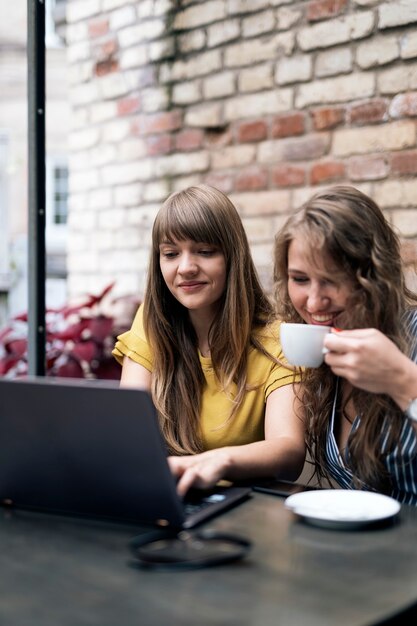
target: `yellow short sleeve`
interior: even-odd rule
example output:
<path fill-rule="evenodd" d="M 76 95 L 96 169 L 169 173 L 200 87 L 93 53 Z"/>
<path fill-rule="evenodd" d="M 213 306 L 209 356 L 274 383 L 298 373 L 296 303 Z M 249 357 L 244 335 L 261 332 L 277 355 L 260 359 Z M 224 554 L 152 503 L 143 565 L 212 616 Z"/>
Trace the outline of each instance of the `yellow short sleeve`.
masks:
<path fill-rule="evenodd" d="M 151 372 L 153 367 L 153 361 L 152 356 L 143 326 L 143 304 L 141 304 L 135 316 L 130 330 L 118 336 L 115 346 L 112 352 L 113 355 L 121 365 L 123 362 L 125 355 Z"/>

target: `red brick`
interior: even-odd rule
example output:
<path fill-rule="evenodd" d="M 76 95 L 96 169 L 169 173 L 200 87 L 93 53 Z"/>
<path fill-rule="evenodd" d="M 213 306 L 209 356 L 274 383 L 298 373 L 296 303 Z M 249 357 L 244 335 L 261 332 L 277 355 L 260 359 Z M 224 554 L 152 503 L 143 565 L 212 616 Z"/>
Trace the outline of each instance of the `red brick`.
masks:
<path fill-rule="evenodd" d="M 107 19 L 100 19 L 89 22 L 88 27 L 88 33 L 90 38 L 94 38 L 106 35 L 109 31 L 109 23 Z"/>
<path fill-rule="evenodd" d="M 264 189 L 267 187 L 268 180 L 268 176 L 267 171 L 256 166 L 252 166 L 242 170 L 238 175 L 235 182 L 235 187 L 236 191 L 244 191 Z"/>
<path fill-rule="evenodd" d="M 137 97 L 128 97 L 121 99 L 117 102 L 118 114 L 119 116 L 128 115 L 140 111 L 141 106 L 141 102 L 140 98 L 136 96 Z"/>
<path fill-rule="evenodd" d="M 159 135 L 147 138 L 146 142 L 147 144 L 147 152 L 149 156 L 153 156 L 166 154 L 170 152 L 172 148 L 172 139 L 170 135 Z"/>
<path fill-rule="evenodd" d="M 246 122 L 239 124 L 237 132 L 237 138 L 240 143 L 261 141 L 267 137 L 267 124 L 262 120 L 258 120 L 256 121 Z"/>
<path fill-rule="evenodd" d="M 401 152 L 393 153 L 390 160 L 391 164 L 391 169 L 393 174 L 402 175 L 417 175 L 417 150 L 410 150 Z"/>
<path fill-rule="evenodd" d="M 194 150 L 202 146 L 203 140 L 204 135 L 202 131 L 198 129 L 185 129 L 177 134 L 175 138 L 176 145 L 176 149 L 180 151 L 189 151 Z"/>
<path fill-rule="evenodd" d="M 343 123 L 344 123 L 345 109 L 342 107 L 327 107 L 325 108 L 319 108 L 311 111 L 311 115 L 313 119 L 313 125 L 315 130 L 322 130 L 331 129 Z"/>
<path fill-rule="evenodd" d="M 386 157 L 382 155 L 377 155 L 375 156 L 353 157 L 348 161 L 347 170 L 347 175 L 349 179 L 353 181 L 368 180 L 376 180 L 384 178 L 389 174 L 390 168 Z"/>
<path fill-rule="evenodd" d="M 326 19 L 338 15 L 343 12 L 347 5 L 347 0 L 314 0 L 308 5 L 307 10 L 307 19 L 310 21 L 316 21 Z"/>
<path fill-rule="evenodd" d="M 106 75 L 119 70 L 119 64 L 117 60 L 111 59 L 110 59 L 96 63 L 95 68 L 95 73 L 98 77 Z"/>
<path fill-rule="evenodd" d="M 303 113 L 296 113 L 295 114 L 283 115 L 275 117 L 272 121 L 271 134 L 272 138 L 276 138 L 300 135 L 305 132 L 305 118 Z"/>
<path fill-rule="evenodd" d="M 223 174 L 210 173 L 205 179 L 205 183 L 218 189 L 224 193 L 229 193 L 233 190 L 234 184 L 234 179 L 231 175 Z"/>
<path fill-rule="evenodd" d="M 345 173 L 345 168 L 344 163 L 338 162 L 324 162 L 322 163 L 318 163 L 313 165 L 310 172 L 310 180 L 311 184 L 318 184 L 326 182 L 331 181 L 337 180 L 344 177 Z"/>
<path fill-rule="evenodd" d="M 365 124 L 381 122 L 388 119 L 388 109 L 386 100 L 380 99 L 375 99 L 369 101 L 350 106 L 347 110 L 347 122 L 351 124 Z"/>
<path fill-rule="evenodd" d="M 316 159 L 323 156 L 328 152 L 329 142 L 329 134 L 323 134 L 301 137 L 303 138 L 288 139 L 282 142 L 283 161 L 306 160 Z"/>
<path fill-rule="evenodd" d="M 92 55 L 93 59 L 97 62 L 103 62 L 108 60 L 114 58 L 118 50 L 118 44 L 116 38 L 111 38 L 106 41 L 99 44 L 94 45 L 92 49 Z"/>
<path fill-rule="evenodd" d="M 390 113 L 392 117 L 398 117 L 417 116 L 417 92 L 410 92 L 408 93 L 399 95 L 394 98 L 390 108 Z"/>
<path fill-rule="evenodd" d="M 169 132 L 179 129 L 182 124 L 182 114 L 180 110 L 174 110 L 172 111 L 154 114 L 143 117 L 140 121 L 140 128 L 141 134 L 146 135 Z"/>
<path fill-rule="evenodd" d="M 304 185 L 306 181 L 306 175 L 305 168 L 301 166 L 287 165 L 280 165 L 275 167 L 271 171 L 271 176 L 273 185 L 280 187 L 288 187 L 293 186 Z"/>

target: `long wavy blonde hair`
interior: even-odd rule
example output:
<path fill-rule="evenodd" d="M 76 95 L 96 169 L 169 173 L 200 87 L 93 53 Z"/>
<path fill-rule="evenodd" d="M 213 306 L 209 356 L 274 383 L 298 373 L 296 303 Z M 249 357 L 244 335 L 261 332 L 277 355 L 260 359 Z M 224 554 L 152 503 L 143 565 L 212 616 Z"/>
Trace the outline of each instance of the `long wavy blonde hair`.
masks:
<path fill-rule="evenodd" d="M 403 323 L 406 310 L 417 305 L 417 297 L 406 287 L 398 239 L 375 202 L 355 188 L 346 186 L 337 186 L 318 193 L 290 217 L 276 236 L 274 277 L 277 314 L 285 321 L 303 322 L 295 310 L 288 293 L 288 249 L 295 236 L 304 242 L 313 264 L 322 257 L 331 259 L 339 276 L 335 279 L 354 285 L 344 316 L 338 317 L 338 326 L 345 329 L 372 327 L 378 329 L 393 341 L 406 354 L 410 341 Z M 362 483 L 386 492 L 390 490 L 389 477 L 383 463 L 381 448 L 381 429 L 388 414 L 390 423 L 387 454 L 397 444 L 404 417 L 402 411 L 387 395 L 370 393 L 354 387 L 352 391 L 342 402 L 342 393 L 337 394 L 340 402 L 337 411 L 346 416 L 346 406 L 350 400 L 361 419 L 359 428 L 349 438 L 349 463 L 358 485 Z M 307 447 L 316 464 L 316 472 L 319 479 L 329 478 L 326 471 L 325 454 L 328 424 L 336 391 L 337 378 L 333 375 L 329 367 L 324 364 L 319 368 L 304 371 L 301 392 L 307 420 Z"/>
<path fill-rule="evenodd" d="M 233 382 L 236 386 L 230 420 L 234 416 L 242 401 L 246 390 L 248 348 L 253 346 L 266 354 L 261 344 L 257 341 L 254 330 L 263 326 L 273 317 L 273 307 L 262 289 L 251 256 L 248 241 L 239 214 L 230 200 L 217 189 L 204 185 L 198 185 L 173 194 L 163 204 L 155 220 L 152 235 L 152 245 L 144 308 L 144 327 L 153 356 L 152 389 L 153 399 L 159 415 L 160 425 L 170 452 L 176 454 L 198 453 L 203 450 L 200 429 L 201 398 L 205 381 L 198 354 L 197 338 L 186 308 L 175 299 L 167 287 L 160 269 L 160 245 L 164 239 L 191 240 L 217 246 L 225 256 L 226 272 L 226 286 L 209 332 L 209 345 L 213 368 L 222 389 L 228 394 Z"/>

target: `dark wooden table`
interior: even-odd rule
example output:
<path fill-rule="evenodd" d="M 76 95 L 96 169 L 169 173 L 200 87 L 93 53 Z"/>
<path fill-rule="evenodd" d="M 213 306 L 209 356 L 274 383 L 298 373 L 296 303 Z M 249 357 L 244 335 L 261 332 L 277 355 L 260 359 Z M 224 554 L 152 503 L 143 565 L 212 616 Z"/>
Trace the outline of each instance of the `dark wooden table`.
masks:
<path fill-rule="evenodd" d="M 249 556 L 241 562 L 193 571 L 161 571 L 137 569 L 131 566 L 128 540 L 144 529 L 20 512 L 0 511 L 0 623 L 9 626 L 212 626 L 216 625 L 263 626 L 363 626 L 378 623 L 417 601 L 417 509 L 403 507 L 398 522 L 385 527 L 358 531 L 325 530 L 309 526 L 295 519 L 284 507 L 282 498 L 257 493 L 247 502 L 209 523 L 206 527 L 244 535 L 254 542 Z"/>

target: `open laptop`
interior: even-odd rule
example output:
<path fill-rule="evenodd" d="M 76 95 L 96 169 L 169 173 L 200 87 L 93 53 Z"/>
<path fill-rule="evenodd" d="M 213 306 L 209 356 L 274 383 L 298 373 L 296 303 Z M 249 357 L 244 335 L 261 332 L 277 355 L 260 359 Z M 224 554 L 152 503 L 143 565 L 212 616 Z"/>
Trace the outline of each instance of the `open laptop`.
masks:
<path fill-rule="evenodd" d="M 51 378 L 31 378 L 22 380 L 0 379 L 0 504 L 64 514 L 170 526 L 177 528 L 190 528 L 247 498 L 251 489 L 242 487 L 219 487 L 206 492 L 193 493 L 189 502 L 181 500 L 176 491 L 176 484 L 168 466 L 166 449 L 158 426 L 156 413 L 149 394 L 142 390 L 121 388 L 110 382 L 88 381 Z"/>

